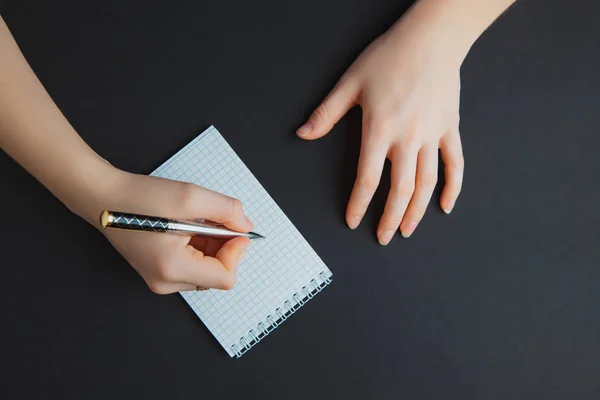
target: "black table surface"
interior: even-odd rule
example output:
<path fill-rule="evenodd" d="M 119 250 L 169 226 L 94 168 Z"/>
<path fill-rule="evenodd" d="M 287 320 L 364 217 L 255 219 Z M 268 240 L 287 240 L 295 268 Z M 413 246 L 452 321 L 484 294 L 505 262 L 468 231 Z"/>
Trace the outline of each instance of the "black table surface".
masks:
<path fill-rule="evenodd" d="M 100 234 L 70 212 L 8 156 L 0 155 L 2 238 L 0 360 L 3 365 L 1 396 L 6 398 L 341 399 L 597 399 L 600 395 L 600 157 L 600 46 L 599 1 L 520 1 L 480 38 L 462 67 L 461 127 L 466 161 L 464 188 L 454 212 L 448 217 L 438 209 L 439 190 L 416 234 L 406 241 L 398 235 L 386 249 L 377 244 L 375 229 L 389 185 L 388 171 L 364 222 L 355 232 L 345 227 L 344 210 L 355 175 L 360 139 L 360 109 L 353 109 L 325 139 L 303 142 L 293 134 L 363 48 L 402 15 L 411 2 L 394 0 L 216 1 L 6 1 L 2 12 L 20 47 L 47 89 L 83 138 L 116 167 L 147 174 L 209 125 L 216 126 L 335 274 L 331 285 L 241 359 L 231 359 L 178 295 L 156 296 Z"/>

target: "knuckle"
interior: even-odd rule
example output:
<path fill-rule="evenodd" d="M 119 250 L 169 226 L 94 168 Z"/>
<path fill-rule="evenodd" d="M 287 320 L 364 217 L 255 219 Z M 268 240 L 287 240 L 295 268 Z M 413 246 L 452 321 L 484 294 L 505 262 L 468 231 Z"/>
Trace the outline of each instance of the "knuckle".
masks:
<path fill-rule="evenodd" d="M 413 149 L 412 151 L 416 151 L 414 149 L 418 149 L 422 144 L 422 140 L 421 138 L 422 136 L 418 133 L 419 132 L 415 130 L 410 132 L 406 135 L 400 139 L 400 143 L 403 148 L 407 150 L 409 149 Z"/>
<path fill-rule="evenodd" d="M 163 282 L 172 282 L 176 281 L 176 274 L 174 269 L 170 262 L 161 260 L 157 263 L 155 271 L 155 275 L 158 281 Z"/>
<path fill-rule="evenodd" d="M 385 101 L 379 106 L 377 110 L 377 114 L 381 120 L 387 120 L 398 119 L 403 113 L 406 107 L 402 101 L 395 99 L 397 100 Z"/>
<path fill-rule="evenodd" d="M 193 257 L 194 261 L 199 264 L 205 261 L 205 255 L 203 251 L 198 250 L 194 252 Z"/>
<path fill-rule="evenodd" d="M 241 213 L 243 210 L 243 206 L 241 201 L 237 199 L 234 198 L 232 201 L 232 208 L 234 213 Z"/>
<path fill-rule="evenodd" d="M 317 107 L 313 113 L 313 119 L 318 120 L 316 121 L 327 120 L 329 115 L 329 114 L 327 106 L 325 102 L 323 102 Z"/>
<path fill-rule="evenodd" d="M 345 85 L 354 83 L 355 78 L 354 74 L 352 71 L 348 70 L 341 76 L 336 86 L 339 87 L 345 86 Z"/>
<path fill-rule="evenodd" d="M 377 128 L 372 131 L 370 138 L 371 140 L 374 145 L 379 146 L 383 145 L 388 139 L 387 138 L 386 130 L 381 128 Z"/>
<path fill-rule="evenodd" d="M 393 184 L 393 189 L 396 191 L 399 196 L 404 197 L 411 197 L 414 192 L 415 186 L 415 182 L 412 180 L 403 180 L 405 181 L 400 181 L 394 185 Z"/>
<path fill-rule="evenodd" d="M 370 175 L 365 175 L 358 178 L 357 183 L 358 187 L 361 189 L 369 191 L 375 191 L 377 188 L 379 184 L 380 179 L 381 178 Z"/>
<path fill-rule="evenodd" d="M 229 198 L 229 207 L 230 205 L 229 211 L 229 215 L 230 219 L 232 219 L 239 215 L 243 213 L 243 207 L 241 201 L 235 198 Z"/>
<path fill-rule="evenodd" d="M 462 189 L 462 182 L 461 180 L 457 180 L 451 184 L 448 184 L 448 192 L 453 194 L 453 197 L 457 197 L 460 193 Z"/>
<path fill-rule="evenodd" d="M 460 114 L 459 112 L 455 110 L 456 111 L 450 111 L 445 119 L 445 122 L 451 133 L 452 134 L 458 134 L 460 122 Z"/>
<path fill-rule="evenodd" d="M 430 189 L 436 186 L 438 179 L 437 174 L 431 173 L 426 173 L 428 174 L 423 175 L 419 181 L 419 186 L 423 188 Z"/>
<path fill-rule="evenodd" d="M 184 181 L 181 192 L 180 205 L 185 209 L 190 209 L 195 204 L 197 196 L 197 186 L 191 183 L 185 182 Z"/>
<path fill-rule="evenodd" d="M 458 170 L 460 171 L 464 169 L 465 162 L 464 158 L 461 154 L 460 156 L 454 157 L 448 162 L 448 168 Z"/>
<path fill-rule="evenodd" d="M 396 230 L 402 221 L 402 215 L 398 214 L 398 215 L 389 216 L 385 221 L 382 221 L 382 229 L 385 230 Z"/>
<path fill-rule="evenodd" d="M 421 207 L 416 207 L 411 213 L 409 220 L 412 221 L 419 223 L 423 217 L 426 210 Z"/>
<path fill-rule="evenodd" d="M 152 292 L 156 294 L 161 295 L 169 294 L 170 292 L 164 284 L 164 283 L 157 281 L 152 281 L 147 283 L 148 286 Z"/>
<path fill-rule="evenodd" d="M 369 138 L 371 142 L 375 145 L 380 145 L 388 140 L 388 136 L 387 132 L 391 131 L 391 126 L 393 122 L 391 118 L 387 117 L 381 117 L 371 123 L 369 129 Z"/>
<path fill-rule="evenodd" d="M 236 280 L 236 275 L 234 274 L 225 274 L 219 283 L 219 289 L 226 290 L 230 290 L 235 286 Z"/>

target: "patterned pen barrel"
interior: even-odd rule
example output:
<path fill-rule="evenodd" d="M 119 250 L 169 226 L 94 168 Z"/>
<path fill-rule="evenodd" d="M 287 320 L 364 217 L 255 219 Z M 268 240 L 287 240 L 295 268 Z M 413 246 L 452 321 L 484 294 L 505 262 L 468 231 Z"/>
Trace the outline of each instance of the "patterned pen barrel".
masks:
<path fill-rule="evenodd" d="M 222 225 L 214 224 L 206 222 L 200 222 L 180 221 L 166 218 L 111 211 L 103 211 L 100 218 L 101 226 L 107 229 L 116 229 L 134 231 L 156 232 L 167 233 L 181 234 L 221 239 L 228 239 L 243 236 L 253 239 L 265 238 L 255 232 L 236 232 Z"/>
<path fill-rule="evenodd" d="M 108 211 L 104 211 L 101 216 L 101 224 L 103 228 L 108 228 L 139 231 L 162 232 L 167 232 L 169 228 L 169 220 L 164 218 L 154 217 L 142 215 L 138 215 Z"/>

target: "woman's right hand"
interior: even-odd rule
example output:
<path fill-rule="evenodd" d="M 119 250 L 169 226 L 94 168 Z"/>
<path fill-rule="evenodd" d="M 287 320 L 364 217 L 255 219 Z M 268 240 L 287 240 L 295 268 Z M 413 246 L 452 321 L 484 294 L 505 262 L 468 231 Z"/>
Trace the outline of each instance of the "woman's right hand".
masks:
<path fill-rule="evenodd" d="M 181 291 L 195 290 L 199 287 L 228 290 L 234 286 L 237 268 L 250 241 L 247 237 L 240 237 L 227 241 L 159 233 L 137 232 L 129 232 L 114 230 L 102 230 L 103 234 L 141 276 L 153 292 L 161 295 Z M 251 222 L 245 215 L 240 201 L 193 184 L 119 171 L 111 181 L 111 193 L 119 194 L 103 200 L 100 208 L 146 215 L 154 215 L 169 218 L 185 220 L 204 219 L 223 224 L 236 231 L 247 232 L 254 228 Z M 100 212 L 96 203 L 94 213 L 98 220 Z M 91 220 L 95 226 L 99 226 L 97 220 Z"/>
<path fill-rule="evenodd" d="M 194 185 L 141 175 L 135 175 L 116 169 L 90 149 L 60 112 L 25 60 L 4 22 L 0 16 L 0 121 L 0 147 L 32 174 L 71 210 L 98 228 L 100 215 L 103 210 L 109 210 L 190 220 L 205 219 L 221 223 L 235 230 L 248 232 L 253 225 L 245 216 L 239 201 Z M 225 242 L 165 234 L 109 231 L 102 231 L 114 246 L 136 270 L 154 292 L 163 294 L 205 287 L 227 289 L 234 285 L 237 266 L 250 240 L 242 237 Z"/>

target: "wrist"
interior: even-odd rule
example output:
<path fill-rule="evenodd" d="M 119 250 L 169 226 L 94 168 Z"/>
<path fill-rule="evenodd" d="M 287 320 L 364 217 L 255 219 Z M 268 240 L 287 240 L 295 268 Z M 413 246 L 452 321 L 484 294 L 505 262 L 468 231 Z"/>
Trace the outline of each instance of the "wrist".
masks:
<path fill-rule="evenodd" d="M 116 193 L 120 193 L 119 186 L 126 174 L 127 173 L 114 167 L 103 159 L 98 157 L 94 160 L 89 162 L 80 169 L 73 182 L 72 188 L 62 200 L 65 205 L 74 213 L 82 218 L 95 227 L 100 228 L 99 217 L 102 211 L 110 205 L 111 199 Z"/>
<path fill-rule="evenodd" d="M 420 45 L 427 46 L 436 52 L 441 61 L 460 68 L 472 46 L 493 20 L 513 2 L 513 0 L 495 0 L 489 3 L 476 0 L 419 0 L 414 4 L 390 31 L 392 35 L 399 35 L 416 34 Z"/>

